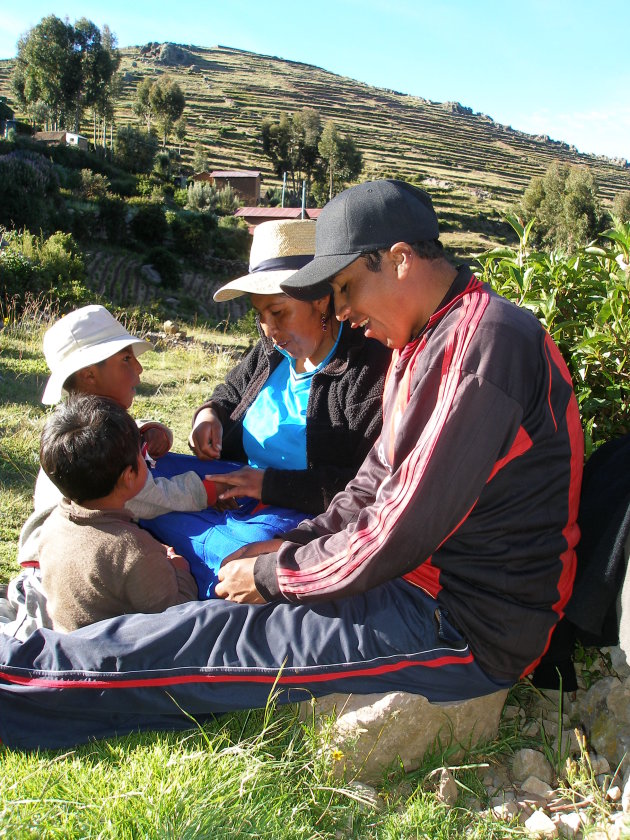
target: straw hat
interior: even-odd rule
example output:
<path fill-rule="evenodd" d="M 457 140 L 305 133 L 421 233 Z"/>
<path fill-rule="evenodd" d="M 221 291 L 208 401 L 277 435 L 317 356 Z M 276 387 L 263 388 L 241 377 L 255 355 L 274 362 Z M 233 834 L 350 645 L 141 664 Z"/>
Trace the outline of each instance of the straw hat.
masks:
<path fill-rule="evenodd" d="M 255 228 L 250 254 L 249 274 L 229 282 L 214 293 L 214 300 L 218 302 L 229 300 L 247 293 L 262 294 L 283 294 L 280 283 L 288 278 L 311 261 L 315 252 L 315 232 L 316 222 L 312 220 L 282 220 L 262 223 Z"/>
<path fill-rule="evenodd" d="M 131 345 L 136 356 L 154 347 L 148 342 L 132 335 L 102 305 L 89 305 L 69 313 L 56 322 L 46 331 L 43 341 L 43 351 L 51 373 L 42 398 L 42 403 L 51 405 L 58 403 L 64 391 L 63 384 L 72 374 L 85 367 L 105 360 L 125 348 Z"/>

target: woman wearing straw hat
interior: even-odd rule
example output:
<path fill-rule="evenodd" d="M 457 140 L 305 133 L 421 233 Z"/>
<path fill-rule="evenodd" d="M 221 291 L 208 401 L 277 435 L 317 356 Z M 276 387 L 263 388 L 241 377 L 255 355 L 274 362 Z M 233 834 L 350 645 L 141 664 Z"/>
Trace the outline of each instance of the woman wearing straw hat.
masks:
<path fill-rule="evenodd" d="M 308 303 L 291 298 L 281 291 L 280 283 L 312 260 L 315 248 L 315 221 L 270 221 L 255 228 L 248 274 L 226 284 L 213 295 L 220 302 L 250 293 L 261 336 L 259 343 L 196 412 L 189 444 L 200 459 L 226 458 L 249 462 L 247 467 L 220 477 L 227 485 L 220 498 L 253 497 L 264 503 L 291 507 L 314 515 L 324 511 L 334 495 L 352 479 L 380 431 L 382 390 L 391 353 L 379 343 L 365 338 L 361 330 L 354 331 L 335 320 L 330 293 Z"/>
<path fill-rule="evenodd" d="M 290 220 L 263 223 L 255 229 L 248 274 L 224 285 L 213 295 L 218 302 L 250 293 L 261 336 L 257 344 L 195 413 L 189 445 L 197 457 L 170 454 L 159 460 L 153 471 L 155 476 L 168 476 L 192 469 L 202 476 L 210 472 L 221 502 L 239 506 L 232 510 L 206 509 L 196 513 L 170 513 L 141 523 L 157 537 L 188 559 L 202 598 L 214 596 L 218 569 L 223 558 L 245 545 L 289 531 L 309 515 L 324 512 L 332 498 L 353 478 L 380 431 L 384 381 L 391 354 L 383 345 L 335 320 L 330 293 L 307 303 L 283 294 L 279 284 L 312 259 L 315 248 L 315 221 Z"/>

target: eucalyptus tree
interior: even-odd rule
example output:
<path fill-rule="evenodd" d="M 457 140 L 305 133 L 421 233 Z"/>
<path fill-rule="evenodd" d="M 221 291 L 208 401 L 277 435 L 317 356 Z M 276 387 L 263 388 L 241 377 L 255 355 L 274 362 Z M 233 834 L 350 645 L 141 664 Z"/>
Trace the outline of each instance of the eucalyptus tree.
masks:
<path fill-rule="evenodd" d="M 16 61 L 12 82 L 18 103 L 32 118 L 32 107 L 44 103 L 48 110 L 53 130 L 67 126 L 67 120 L 74 117 L 75 106 L 82 84 L 80 55 L 75 49 L 74 28 L 54 15 L 49 15 L 19 39 Z"/>
<path fill-rule="evenodd" d="M 176 123 L 182 116 L 185 106 L 185 97 L 178 83 L 172 80 L 169 76 L 165 75 L 157 79 L 146 78 L 138 85 L 133 109 L 137 116 L 146 121 L 147 133 L 150 133 L 152 120 L 157 123 L 162 135 L 164 148 Z"/>
<path fill-rule="evenodd" d="M 531 237 L 534 244 L 559 249 L 571 253 L 595 238 L 603 228 L 605 219 L 599 203 L 595 179 L 591 171 L 584 167 L 555 162 L 551 164 L 543 176 L 534 177 L 525 191 L 521 204 L 520 211 L 527 222 L 532 222 Z"/>
<path fill-rule="evenodd" d="M 162 76 L 155 82 L 151 88 L 149 97 L 151 106 L 162 134 L 164 148 L 173 130 L 174 124 L 181 118 L 186 104 L 184 95 L 178 83 L 173 80 L 168 76 Z"/>
<path fill-rule="evenodd" d="M 322 164 L 321 171 L 321 183 L 327 178 L 328 184 L 328 196 L 329 200 L 349 182 L 357 178 L 361 172 L 363 164 L 362 155 L 351 136 L 341 136 L 333 120 L 329 120 L 324 127 L 318 146 Z"/>
<path fill-rule="evenodd" d="M 120 62 L 120 57 L 113 44 L 113 39 L 108 28 L 106 44 L 98 27 L 86 18 L 78 19 L 74 25 L 50 14 L 19 39 L 16 63 L 12 81 L 18 102 L 34 122 L 44 114 L 53 129 L 72 128 L 78 132 L 84 111 L 102 101 Z"/>
<path fill-rule="evenodd" d="M 297 196 L 301 180 L 306 180 L 308 188 L 316 173 L 319 161 L 318 145 L 321 134 L 321 118 L 319 112 L 311 108 L 304 108 L 291 115 L 283 113 L 276 122 L 268 118 L 264 119 L 261 125 L 261 135 L 263 152 L 271 161 L 275 174 L 280 178 L 286 173 L 290 176 L 293 193 Z"/>

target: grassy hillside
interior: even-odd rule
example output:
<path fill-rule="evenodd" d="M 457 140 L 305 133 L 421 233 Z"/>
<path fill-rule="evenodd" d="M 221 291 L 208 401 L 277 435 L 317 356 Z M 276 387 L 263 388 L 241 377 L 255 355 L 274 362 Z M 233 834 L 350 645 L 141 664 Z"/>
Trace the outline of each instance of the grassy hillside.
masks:
<path fill-rule="evenodd" d="M 278 184 L 262 151 L 259 130 L 262 119 L 310 106 L 320 111 L 323 120 L 334 119 L 341 131 L 350 132 L 364 154 L 365 177 L 402 176 L 424 184 L 433 196 L 441 219 L 445 243 L 462 255 L 497 244 L 509 232 L 500 223 L 501 213 L 517 200 L 533 175 L 542 174 L 553 160 L 588 166 L 596 177 L 602 202 L 607 205 L 618 191 L 630 189 L 630 169 L 607 159 L 580 154 L 574 147 L 513 130 L 456 103 L 439 103 L 371 86 L 329 72 L 318 67 L 220 46 L 211 48 L 183 47 L 185 65 L 160 64 L 160 44 L 122 49 L 123 92 L 117 108 L 117 125 L 135 121 L 131 106 L 140 80 L 168 72 L 186 92 L 189 133 L 182 150 L 184 168 L 189 170 L 195 142 L 202 142 L 212 168 L 248 168 L 262 170 L 264 187 Z M 12 61 L 0 61 L 0 92 L 11 99 L 10 76 Z M 91 137 L 91 127 L 86 123 L 84 132 Z"/>

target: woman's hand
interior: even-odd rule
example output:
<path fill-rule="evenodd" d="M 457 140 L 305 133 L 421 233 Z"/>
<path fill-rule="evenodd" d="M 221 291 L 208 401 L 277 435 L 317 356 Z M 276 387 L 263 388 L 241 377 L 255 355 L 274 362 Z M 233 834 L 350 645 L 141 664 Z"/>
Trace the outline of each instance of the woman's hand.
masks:
<path fill-rule="evenodd" d="M 222 447 L 222 423 L 211 408 L 205 408 L 197 414 L 193 428 L 189 437 L 189 446 L 198 458 L 206 460 L 220 459 Z"/>
<path fill-rule="evenodd" d="M 261 499 L 263 482 L 265 470 L 246 466 L 236 471 L 211 476 L 217 486 L 218 500 L 221 501 L 245 496 L 256 499 Z"/>

